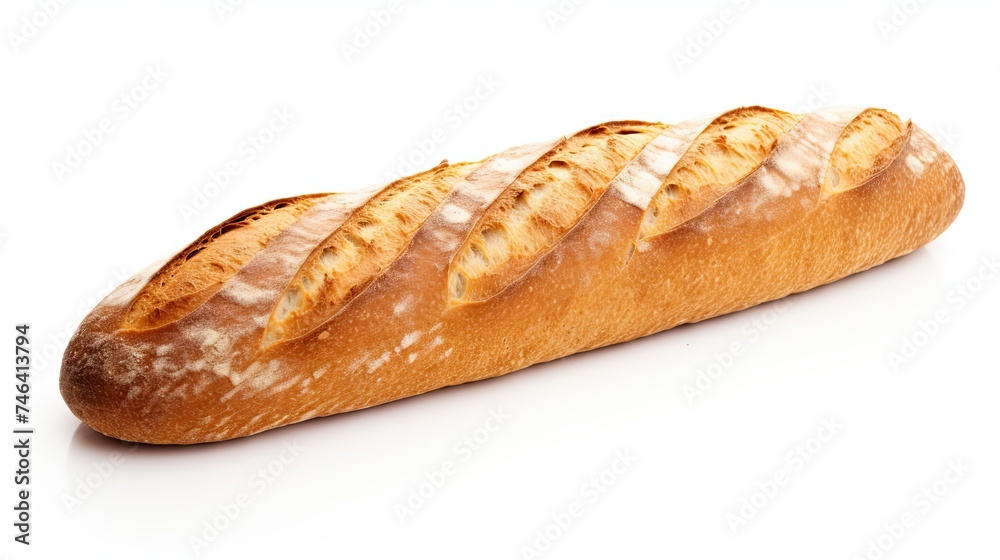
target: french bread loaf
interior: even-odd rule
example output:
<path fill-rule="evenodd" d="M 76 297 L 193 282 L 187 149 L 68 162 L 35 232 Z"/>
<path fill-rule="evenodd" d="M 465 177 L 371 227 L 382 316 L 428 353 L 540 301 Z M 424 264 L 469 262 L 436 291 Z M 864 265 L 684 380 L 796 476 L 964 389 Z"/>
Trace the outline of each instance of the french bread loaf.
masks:
<path fill-rule="evenodd" d="M 73 413 L 96 431 L 124 440 L 162 444 L 187 444 L 232 439 L 312 418 L 364 408 L 444 387 L 497 376 L 569 354 L 629 340 L 807 290 L 904 255 L 935 238 L 955 219 L 964 199 L 964 184 L 955 163 L 924 131 L 884 110 L 835 110 L 803 115 L 747 106 L 702 120 L 673 125 L 633 121 L 604 123 L 557 140 L 513 148 L 478 162 L 440 165 L 377 190 L 309 195 L 273 201 L 230 218 L 169 259 L 128 280 L 97 306 L 82 323 L 65 351 L 59 388 Z"/>

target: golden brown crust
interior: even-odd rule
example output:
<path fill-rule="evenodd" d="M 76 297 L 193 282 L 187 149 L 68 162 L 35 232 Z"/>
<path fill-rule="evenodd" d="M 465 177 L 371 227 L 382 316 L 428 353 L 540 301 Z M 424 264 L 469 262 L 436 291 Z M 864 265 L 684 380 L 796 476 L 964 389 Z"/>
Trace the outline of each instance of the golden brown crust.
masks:
<path fill-rule="evenodd" d="M 692 146 L 706 146 L 706 135 L 718 138 L 718 118 L 670 126 L 642 123 L 627 125 L 639 132 L 609 158 L 608 153 L 569 160 L 575 173 L 593 166 L 601 179 L 580 192 L 598 192 L 559 210 L 561 220 L 547 221 L 551 208 L 514 228 L 502 202 L 526 190 L 520 179 L 545 168 L 566 140 L 517 147 L 472 165 L 454 184 L 431 190 L 443 197 L 417 226 L 383 230 L 395 248 L 386 262 L 348 282 L 362 286 L 331 308 L 305 312 L 319 321 L 288 336 L 266 338 L 273 310 L 321 245 L 358 224 L 350 221 L 378 203 L 378 193 L 317 196 L 311 208 L 274 236 L 198 306 L 144 331 L 127 327 L 129 308 L 155 272 L 141 274 L 115 291 L 87 317 L 66 349 L 60 390 L 73 412 L 83 421 L 111 437 L 153 443 L 193 443 L 229 439 L 316 417 L 367 407 L 443 387 L 499 375 L 580 351 L 623 341 L 751 306 L 829 282 L 910 252 L 943 232 L 961 209 L 965 186 L 953 161 L 926 133 L 887 114 L 855 110 L 795 116 L 791 127 L 747 153 L 763 154 L 748 167 L 745 158 L 714 159 L 712 177 L 738 177 L 725 185 L 706 181 L 679 205 L 661 204 L 655 230 L 644 229 L 650 206 L 677 166 L 692 165 Z M 456 303 L 452 266 L 488 222 L 543 240 L 518 254 L 514 268 L 501 258 L 479 278 L 496 279 Z M 849 180 L 829 188 L 828 169 L 835 169 Z M 564 183 L 554 176 L 559 191 L 580 188 L 580 177 Z M 601 136 L 622 125 L 609 122 Z"/>

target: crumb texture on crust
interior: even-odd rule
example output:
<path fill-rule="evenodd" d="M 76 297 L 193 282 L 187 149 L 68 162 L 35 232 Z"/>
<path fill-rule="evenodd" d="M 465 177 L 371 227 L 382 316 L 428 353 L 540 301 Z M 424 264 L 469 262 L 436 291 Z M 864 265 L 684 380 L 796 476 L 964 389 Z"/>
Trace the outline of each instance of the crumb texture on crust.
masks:
<path fill-rule="evenodd" d="M 264 343 L 269 344 L 308 333 L 325 322 L 361 291 L 400 255 L 409 243 L 414 233 L 458 182 L 474 169 L 477 164 L 467 163 L 452 165 L 444 163 L 426 172 L 393 183 L 371 198 L 311 253 L 279 298 L 269 319 L 264 336 Z"/>
<path fill-rule="evenodd" d="M 146 284 L 135 297 L 124 318 L 122 327 L 129 330 L 142 330 L 156 328 L 179 320 L 204 303 L 275 237 L 295 221 L 324 195 L 311 195 L 273 201 L 242 212 L 213 228 L 165 264 Z"/>
<path fill-rule="evenodd" d="M 573 228 L 607 189 L 617 174 L 652 140 L 665 129 L 663 124 L 630 121 L 607 123 L 584 130 L 566 139 L 521 173 L 483 215 L 454 259 L 449 269 L 449 294 L 453 301 L 474 301 L 488 299 L 506 287 Z"/>

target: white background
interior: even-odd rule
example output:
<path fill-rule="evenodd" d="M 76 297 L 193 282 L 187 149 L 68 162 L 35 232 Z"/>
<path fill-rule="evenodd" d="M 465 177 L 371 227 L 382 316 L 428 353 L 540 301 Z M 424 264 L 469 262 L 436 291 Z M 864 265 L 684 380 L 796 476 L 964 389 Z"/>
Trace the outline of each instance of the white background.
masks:
<path fill-rule="evenodd" d="M 221 16 L 213 2 L 73 2 L 46 18 L 39 2 L 5 1 L 0 9 L 0 164 L 3 351 L 13 360 L 14 324 L 30 321 L 35 363 L 33 396 L 32 531 L 30 548 L 13 542 L 14 454 L 2 453 L 4 550 L 10 558 L 194 558 L 193 538 L 204 538 L 203 558 L 267 558 L 297 552 L 320 558 L 523 558 L 542 547 L 544 558 L 830 558 L 875 557 L 868 541 L 882 539 L 884 558 L 996 558 L 1000 552 L 997 341 L 998 281 L 980 278 L 981 259 L 998 257 L 997 176 L 998 7 L 986 1 L 716 2 L 587 2 L 578 6 L 551 2 L 401 2 L 400 9 L 359 52 L 345 57 L 344 46 L 389 3 L 248 2 Z M 57 394 L 58 363 L 67 336 L 108 288 L 243 208 L 286 195 L 358 188 L 381 182 L 437 128 L 441 129 L 426 161 L 477 159 L 516 144 L 547 139 L 609 119 L 678 121 L 749 104 L 796 110 L 817 105 L 886 107 L 942 138 L 964 174 L 968 192 L 964 210 L 947 233 L 910 256 L 797 297 L 783 311 L 767 305 L 498 378 L 225 443 L 183 447 L 123 446 L 79 424 Z M 458 469 L 401 523 L 396 508 L 447 460 Z M 295 116 L 252 161 L 239 147 L 283 108 Z M 62 174 L 53 169 L 105 118 L 113 127 L 77 166 Z M 492 409 L 509 417 L 475 453 L 455 445 L 485 426 Z M 589 480 L 615 464 L 616 451 L 636 458 L 595 500 Z M 949 462 L 970 467 L 931 504 L 913 497 L 947 474 Z M 700 372 L 720 361 L 722 373 L 693 404 L 683 394 Z M 906 337 L 923 345 L 898 371 L 889 361 Z M 221 191 L 204 186 L 234 158 L 242 168 Z M 6 430 L 13 428 L 13 372 L 2 385 Z M 231 523 L 217 517 L 243 492 L 250 500 Z M 583 511 L 565 531 L 550 527 L 575 502 Z M 781 471 L 788 480 L 765 500 L 755 494 Z M 916 522 L 890 538 L 882 533 L 908 511 Z M 841 427 L 824 443 L 810 440 L 830 418 Z M 928 337 L 918 333 L 939 312 L 948 320 Z M 460 119 L 448 109 L 463 101 L 476 108 Z M 148 67 L 166 76 L 142 90 Z M 736 342 L 745 352 L 731 361 L 723 353 Z M 126 114 L 120 95 L 142 97 Z M 969 299 L 956 296 L 959 284 L 979 290 Z M 763 506 L 740 517 L 744 498 Z M 788 456 L 809 446 L 809 462 Z M 558 535 L 546 545 L 535 531 Z"/>

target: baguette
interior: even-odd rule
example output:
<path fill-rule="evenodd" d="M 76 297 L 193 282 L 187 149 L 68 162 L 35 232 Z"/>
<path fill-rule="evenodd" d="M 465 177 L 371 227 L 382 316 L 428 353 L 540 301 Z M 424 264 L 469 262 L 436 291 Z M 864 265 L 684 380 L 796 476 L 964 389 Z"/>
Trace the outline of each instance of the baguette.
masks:
<path fill-rule="evenodd" d="M 939 235 L 955 219 L 964 199 L 964 183 L 954 162 L 924 131 L 882 109 L 839 110 L 797 115 L 760 107 L 744 107 L 702 120 L 673 125 L 633 121 L 604 123 L 554 141 L 516 147 L 478 162 L 441 165 L 375 190 L 302 196 L 273 201 L 230 218 L 169 259 L 128 280 L 87 315 L 66 348 L 60 379 L 60 390 L 72 413 L 95 430 L 118 439 L 159 444 L 188 444 L 232 439 L 313 418 L 360 409 L 445 387 L 505 374 L 531 365 L 750 307 L 824 284 L 909 253 Z"/>

